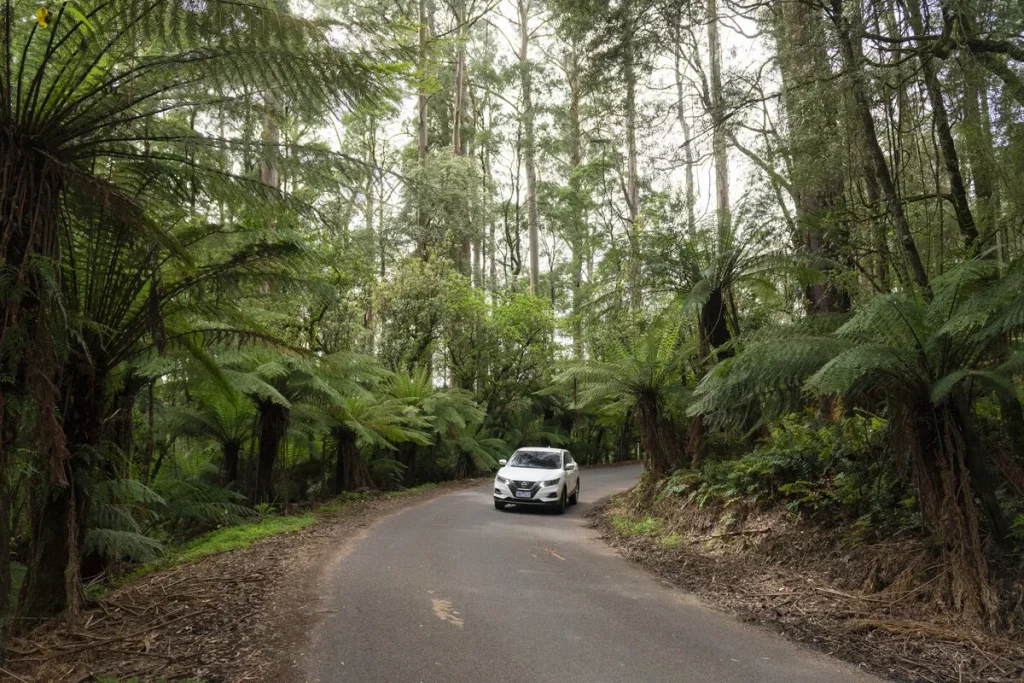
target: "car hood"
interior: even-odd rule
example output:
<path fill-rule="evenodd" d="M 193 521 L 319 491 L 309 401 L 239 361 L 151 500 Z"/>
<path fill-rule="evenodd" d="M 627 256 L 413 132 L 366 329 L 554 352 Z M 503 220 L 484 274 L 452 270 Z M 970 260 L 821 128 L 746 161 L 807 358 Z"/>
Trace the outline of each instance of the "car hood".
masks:
<path fill-rule="evenodd" d="M 504 467 L 499 470 L 498 474 L 506 478 L 518 481 L 528 481 L 533 482 L 554 479 L 562 474 L 561 470 L 553 469 L 523 468 Z"/>

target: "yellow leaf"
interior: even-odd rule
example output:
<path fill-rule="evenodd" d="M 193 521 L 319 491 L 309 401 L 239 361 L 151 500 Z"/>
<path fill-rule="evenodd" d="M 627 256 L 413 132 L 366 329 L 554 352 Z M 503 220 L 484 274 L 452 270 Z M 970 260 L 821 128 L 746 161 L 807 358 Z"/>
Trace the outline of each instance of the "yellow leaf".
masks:
<path fill-rule="evenodd" d="M 39 7 L 35 14 L 37 21 L 42 28 L 48 28 L 49 10 L 45 7 Z"/>

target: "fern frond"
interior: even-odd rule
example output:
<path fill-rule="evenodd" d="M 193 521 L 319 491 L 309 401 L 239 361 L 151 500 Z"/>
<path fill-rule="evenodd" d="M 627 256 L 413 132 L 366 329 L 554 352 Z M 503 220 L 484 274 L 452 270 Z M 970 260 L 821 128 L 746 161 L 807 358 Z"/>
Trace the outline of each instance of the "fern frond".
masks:
<path fill-rule="evenodd" d="M 109 558 L 127 560 L 135 562 L 146 562 L 154 560 L 163 552 L 163 545 L 157 540 L 138 532 L 93 527 L 88 530 L 86 538 L 86 546 L 89 551 L 95 552 Z"/>

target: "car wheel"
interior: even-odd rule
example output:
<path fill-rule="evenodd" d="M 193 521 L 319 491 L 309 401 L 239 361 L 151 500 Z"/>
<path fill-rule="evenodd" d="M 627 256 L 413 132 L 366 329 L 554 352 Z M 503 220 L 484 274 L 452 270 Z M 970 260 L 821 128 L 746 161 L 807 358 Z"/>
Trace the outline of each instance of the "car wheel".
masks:
<path fill-rule="evenodd" d="M 575 490 L 571 497 L 570 495 L 569 502 L 571 505 L 575 505 L 579 502 L 580 484 L 579 479 L 575 488 Z"/>
<path fill-rule="evenodd" d="M 556 507 L 557 514 L 564 514 L 566 510 L 567 504 L 567 493 L 565 488 L 563 487 L 559 501 Z"/>
<path fill-rule="evenodd" d="M 504 510 L 506 506 L 506 503 L 495 500 L 494 505 L 495 509 L 500 510 Z"/>

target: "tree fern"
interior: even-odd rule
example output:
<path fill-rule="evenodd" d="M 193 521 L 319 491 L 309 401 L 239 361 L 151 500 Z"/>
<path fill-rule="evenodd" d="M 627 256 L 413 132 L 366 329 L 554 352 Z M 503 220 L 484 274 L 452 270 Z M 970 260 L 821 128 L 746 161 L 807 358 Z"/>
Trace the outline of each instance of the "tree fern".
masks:
<path fill-rule="evenodd" d="M 677 390 L 686 380 L 684 360 L 693 349 L 680 347 L 680 329 L 678 320 L 661 319 L 652 324 L 646 332 L 631 338 L 618 339 L 610 348 L 616 349 L 615 355 L 602 360 L 575 361 L 563 363 L 553 382 L 564 393 L 575 397 L 573 407 L 583 409 L 602 409 L 615 408 L 621 416 L 631 415 L 639 423 L 642 446 L 650 468 L 659 474 L 666 474 L 683 463 L 683 447 L 668 416 L 672 408 L 666 405 L 672 397 L 684 405 L 689 399 L 689 393 Z"/>
<path fill-rule="evenodd" d="M 1011 378 L 1024 367 L 1019 347 L 1011 345 L 1009 335 L 1024 332 L 1024 319 L 1016 318 L 1022 291 L 1021 263 L 1014 264 L 1001 282 L 993 279 L 992 265 L 973 261 L 958 265 L 933 282 L 934 297 L 926 303 L 902 294 L 873 297 L 831 335 L 793 339 L 782 332 L 776 340 L 767 338 L 751 345 L 737 358 L 723 362 L 698 386 L 696 407 L 725 423 L 743 411 L 744 394 L 778 397 L 764 404 L 782 411 L 815 394 L 840 396 L 853 401 L 882 401 L 890 419 L 891 435 L 907 457 L 925 517 L 947 555 L 955 591 L 963 609 L 978 617 L 991 618 L 992 598 L 977 526 L 977 500 L 996 539 L 1004 537 L 1008 526 L 996 495 L 996 485 L 977 436 L 972 406 L 981 394 L 996 393 L 1002 409 L 1021 412 L 1020 395 Z"/>

